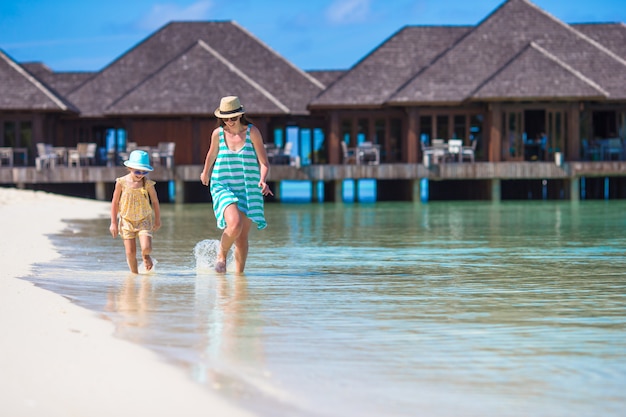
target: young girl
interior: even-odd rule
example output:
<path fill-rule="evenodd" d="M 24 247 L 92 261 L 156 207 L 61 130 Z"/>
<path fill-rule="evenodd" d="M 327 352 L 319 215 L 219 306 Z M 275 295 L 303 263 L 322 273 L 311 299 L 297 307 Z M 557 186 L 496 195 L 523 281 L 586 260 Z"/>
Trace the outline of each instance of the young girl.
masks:
<path fill-rule="evenodd" d="M 269 170 L 269 164 L 260 131 L 246 119 L 243 107 L 237 96 L 229 96 L 221 99 L 220 106 L 214 113 L 219 121 L 219 127 L 214 130 L 211 137 L 211 142 L 200 178 L 203 185 L 208 185 L 210 175 L 211 183 L 210 189 L 217 226 L 224 231 L 221 238 L 219 251 L 215 265 L 216 272 L 223 274 L 226 270 L 226 259 L 230 248 L 234 245 L 235 272 L 243 274 L 248 254 L 248 236 L 251 225 L 255 222 L 258 229 L 266 228 L 263 196 L 273 195 L 266 181 Z"/>
<path fill-rule="evenodd" d="M 152 251 L 152 233 L 160 228 L 160 209 L 158 197 L 154 186 L 155 182 L 146 178 L 147 174 L 154 169 L 149 165 L 149 156 L 147 152 L 140 150 L 131 151 L 128 161 L 123 162 L 130 172 L 126 176 L 117 178 L 112 200 L 110 232 L 114 239 L 119 233 L 124 242 L 127 262 L 131 272 L 137 274 L 139 269 L 136 257 L 136 238 L 139 238 L 143 262 L 146 270 L 150 271 L 153 267 L 153 261 L 150 255 Z"/>

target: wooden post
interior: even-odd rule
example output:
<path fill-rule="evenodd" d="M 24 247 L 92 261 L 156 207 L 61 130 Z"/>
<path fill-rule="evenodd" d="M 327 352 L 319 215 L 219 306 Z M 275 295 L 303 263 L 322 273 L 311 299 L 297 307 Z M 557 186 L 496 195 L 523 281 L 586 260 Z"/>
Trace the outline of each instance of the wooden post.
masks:
<path fill-rule="evenodd" d="M 576 161 L 580 159 L 580 147 L 581 143 L 580 136 L 580 104 L 576 102 L 570 104 L 567 114 L 567 132 L 566 143 L 563 156 L 565 161 L 572 160 Z"/>
<path fill-rule="evenodd" d="M 327 152 L 327 159 L 331 165 L 339 164 L 341 162 L 342 154 L 340 143 L 340 122 L 339 113 L 336 111 L 330 111 L 330 123 Z"/>
<path fill-rule="evenodd" d="M 95 194 L 96 200 L 103 201 L 109 200 L 108 199 L 106 195 L 106 183 L 102 181 L 98 181 L 95 185 Z"/>
<path fill-rule="evenodd" d="M 334 183 L 334 202 L 337 203 L 342 203 L 343 201 L 343 180 L 335 180 Z"/>
<path fill-rule="evenodd" d="M 569 192 L 570 201 L 575 202 L 581 201 L 580 200 L 580 184 L 579 177 L 574 177 L 569 180 L 570 183 Z"/>
<path fill-rule="evenodd" d="M 419 141 L 419 113 L 416 107 L 412 107 L 408 109 L 408 121 L 407 144 L 407 154 L 404 160 L 408 163 L 417 163 L 419 159 L 418 158 L 420 152 Z"/>
<path fill-rule="evenodd" d="M 501 180 L 499 179 L 492 179 L 491 182 L 491 199 L 493 202 L 497 202 L 501 201 Z"/>
<path fill-rule="evenodd" d="M 414 179 L 410 181 L 410 182 L 412 190 L 411 191 L 412 200 L 414 203 L 422 201 L 421 200 L 421 188 L 420 183 L 421 185 L 421 179 Z"/>
<path fill-rule="evenodd" d="M 495 103 L 488 106 L 486 132 L 488 136 L 488 141 L 489 145 L 488 150 L 488 161 L 493 162 L 497 162 L 501 161 L 502 137 L 501 138 L 502 126 L 502 111 L 500 103 Z"/>
<path fill-rule="evenodd" d="M 175 191 L 174 196 L 175 194 L 174 200 L 176 204 L 181 204 L 185 203 L 185 183 L 183 179 L 177 179 L 175 182 Z"/>
<path fill-rule="evenodd" d="M 318 193 L 317 194 L 318 185 L 319 181 L 314 180 L 310 182 L 311 188 L 311 201 L 314 202 L 319 202 Z"/>

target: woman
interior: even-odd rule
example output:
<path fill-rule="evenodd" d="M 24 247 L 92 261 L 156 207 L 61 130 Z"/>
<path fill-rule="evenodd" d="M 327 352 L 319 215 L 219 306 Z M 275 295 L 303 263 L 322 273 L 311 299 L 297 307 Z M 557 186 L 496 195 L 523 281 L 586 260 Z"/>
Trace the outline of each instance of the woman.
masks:
<path fill-rule="evenodd" d="M 236 95 L 221 98 L 219 107 L 214 112 L 219 121 L 219 125 L 212 133 L 210 146 L 200 178 L 203 185 L 209 185 L 209 171 L 211 180 L 210 190 L 213 202 L 213 207 L 219 228 L 224 230 L 220 242 L 220 246 L 215 265 L 216 272 L 223 274 L 226 270 L 226 259 L 231 246 L 235 246 L 234 257 L 236 273 L 244 272 L 248 251 L 248 236 L 252 223 L 256 223 L 258 230 L 263 229 L 267 226 L 264 215 L 263 196 L 274 195 L 265 181 L 269 172 L 269 164 L 260 131 L 246 119 L 244 109 Z"/>

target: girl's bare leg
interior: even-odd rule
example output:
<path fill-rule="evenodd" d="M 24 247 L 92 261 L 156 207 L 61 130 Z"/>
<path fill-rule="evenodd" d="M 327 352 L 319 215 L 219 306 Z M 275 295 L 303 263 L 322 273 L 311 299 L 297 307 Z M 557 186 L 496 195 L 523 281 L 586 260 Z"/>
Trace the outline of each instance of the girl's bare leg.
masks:
<path fill-rule="evenodd" d="M 235 248 L 234 254 L 235 264 L 235 272 L 240 273 L 244 272 L 246 262 L 248 254 L 248 250 L 249 246 L 248 241 L 248 237 L 252 222 L 248 217 L 242 215 L 243 219 L 243 225 L 241 229 L 241 232 L 234 242 Z"/>
<path fill-rule="evenodd" d="M 124 239 L 124 243 L 127 262 L 131 272 L 138 275 L 138 266 L 136 256 L 136 239 Z"/>
<path fill-rule="evenodd" d="M 142 257 L 146 270 L 146 271 L 150 271 L 153 267 L 153 263 L 152 259 L 150 255 L 152 251 L 152 238 L 147 235 L 140 235 L 139 237 L 142 253 Z"/>
<path fill-rule="evenodd" d="M 231 204 L 224 209 L 224 216 L 227 226 L 222 235 L 220 243 L 220 247 L 215 266 L 216 272 L 222 273 L 226 271 L 226 259 L 229 251 L 237 238 L 241 233 L 244 224 L 243 220 L 245 217 L 239 210 L 235 204 Z"/>

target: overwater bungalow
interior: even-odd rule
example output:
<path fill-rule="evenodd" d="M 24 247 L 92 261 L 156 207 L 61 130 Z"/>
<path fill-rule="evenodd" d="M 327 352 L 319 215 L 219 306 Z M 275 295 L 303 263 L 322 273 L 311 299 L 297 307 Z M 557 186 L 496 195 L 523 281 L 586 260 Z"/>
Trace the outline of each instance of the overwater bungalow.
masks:
<path fill-rule="evenodd" d="M 301 180 L 325 184 L 325 199 L 338 200 L 344 179 L 377 179 L 379 199 L 425 199 L 450 199 L 626 198 L 626 26 L 623 22 L 567 24 L 526 0 L 507 0 L 475 26 L 408 26 L 400 29 L 348 70 L 303 72 L 235 22 L 174 22 L 166 25 L 100 71 L 91 73 L 55 73 L 40 63 L 19 63 L 0 50 L 0 96 L 0 148 L 22 149 L 12 159 L 35 165 L 37 143 L 47 143 L 68 161 L 62 150 L 84 143 L 96 143 L 95 165 L 80 170 L 70 167 L 29 171 L 0 169 L 0 181 L 11 185 L 96 183 L 96 197 L 107 199 L 120 159 L 130 145 L 155 149 L 161 143 L 175 143 L 174 164 L 160 167 L 155 174 L 175 186 L 177 201 L 202 201 L 208 197 L 197 181 L 214 122 L 213 111 L 222 95 L 239 94 L 250 116 L 262 131 L 273 159 L 272 181 Z"/>

